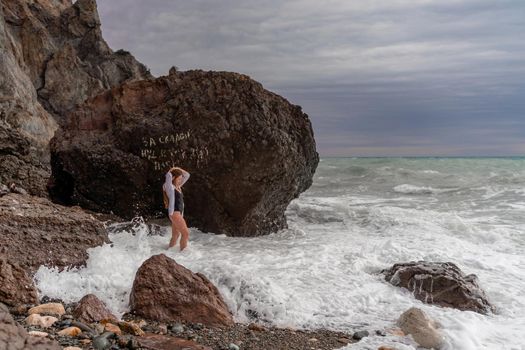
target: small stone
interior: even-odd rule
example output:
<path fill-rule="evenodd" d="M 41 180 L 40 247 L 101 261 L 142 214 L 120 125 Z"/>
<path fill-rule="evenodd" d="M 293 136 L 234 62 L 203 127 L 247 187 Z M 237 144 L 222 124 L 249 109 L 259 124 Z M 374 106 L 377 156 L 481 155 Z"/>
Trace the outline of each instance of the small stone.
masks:
<path fill-rule="evenodd" d="M 258 331 L 265 331 L 266 329 L 265 327 L 259 324 L 255 323 L 250 323 L 248 327 L 249 330 Z"/>
<path fill-rule="evenodd" d="M 122 321 L 118 323 L 118 325 L 122 331 L 126 332 L 126 333 L 138 336 L 143 336 L 145 333 L 139 326 L 138 324 L 129 322 Z"/>
<path fill-rule="evenodd" d="M 67 336 L 74 337 L 78 335 L 82 332 L 80 328 L 76 327 L 69 327 L 57 332 L 58 335 L 63 336 Z"/>
<path fill-rule="evenodd" d="M 94 333 L 95 331 L 90 327 L 81 322 L 75 321 L 71 321 L 70 325 L 73 326 L 80 328 L 82 331 L 90 333 Z"/>
<path fill-rule="evenodd" d="M 341 337 L 342 338 L 338 338 L 337 341 L 344 344 L 348 344 L 351 343 L 351 340 L 347 338 Z"/>
<path fill-rule="evenodd" d="M 404 337 L 406 334 L 399 328 L 392 328 L 387 330 L 387 334 L 397 336 Z"/>
<path fill-rule="evenodd" d="M 135 338 L 131 338 L 130 343 L 129 341 L 128 348 L 131 349 L 138 349 L 140 348 L 140 344 L 138 342 Z"/>
<path fill-rule="evenodd" d="M 369 332 L 365 330 L 361 331 L 359 331 L 354 333 L 352 337 L 352 338 L 356 340 L 360 340 L 365 337 L 367 337 L 369 336 Z"/>
<path fill-rule="evenodd" d="M 25 320 L 26 325 L 37 326 L 43 328 L 48 328 L 52 326 L 58 320 L 56 317 L 50 316 L 42 316 L 39 314 L 30 314 Z"/>
<path fill-rule="evenodd" d="M 66 319 L 59 321 L 54 325 L 58 328 L 65 328 L 71 326 L 72 320 L 70 319 Z"/>
<path fill-rule="evenodd" d="M 102 334 L 104 331 L 104 324 L 96 324 L 95 326 L 95 330 L 98 334 Z"/>
<path fill-rule="evenodd" d="M 122 331 L 121 330 L 118 326 L 111 323 L 106 323 L 104 327 L 104 331 L 109 332 L 115 333 L 117 335 L 122 335 Z"/>
<path fill-rule="evenodd" d="M 119 336 L 117 340 L 118 345 L 122 347 L 127 347 L 130 342 L 131 338 L 131 336 L 130 335 L 127 335 L 123 336 Z"/>
<path fill-rule="evenodd" d="M 82 350 L 81 348 L 72 346 L 67 346 L 69 347 L 66 347 L 62 350 Z"/>
<path fill-rule="evenodd" d="M 79 341 L 81 344 L 86 345 L 91 343 L 91 339 L 83 339 Z"/>
<path fill-rule="evenodd" d="M 311 338 L 307 340 L 310 342 L 318 342 L 318 339 L 316 338 Z"/>
<path fill-rule="evenodd" d="M 61 316 L 65 314 L 65 310 L 63 305 L 60 303 L 49 303 L 45 304 L 42 304 L 29 309 L 28 313 L 31 314 L 50 314 L 58 316 Z"/>
<path fill-rule="evenodd" d="M 201 323 L 195 323 L 197 324 L 193 324 L 192 327 L 193 329 L 198 330 L 202 330 L 204 327 L 205 326 Z"/>
<path fill-rule="evenodd" d="M 167 326 L 165 324 L 161 324 L 158 326 L 159 332 L 160 334 L 165 335 L 167 334 L 168 330 Z"/>
<path fill-rule="evenodd" d="M 233 343 L 230 343 L 228 347 L 229 350 L 240 350 L 239 346 Z"/>
<path fill-rule="evenodd" d="M 383 330 L 376 330 L 375 334 L 381 336 L 385 336 L 388 334 Z"/>
<path fill-rule="evenodd" d="M 27 333 L 31 336 L 38 337 L 48 337 L 48 333 L 39 331 L 30 331 Z"/>
<path fill-rule="evenodd" d="M 114 337 L 115 335 L 116 334 L 110 332 L 106 332 L 101 335 L 96 337 L 93 341 L 92 345 L 95 350 L 105 350 L 109 349 L 112 345 L 110 340 L 109 339 Z"/>
<path fill-rule="evenodd" d="M 138 320 L 140 321 L 131 321 L 129 322 L 137 325 L 141 328 L 146 326 L 147 324 L 147 322 L 143 319 Z"/>
<path fill-rule="evenodd" d="M 27 314 L 27 312 L 29 308 L 27 305 L 21 304 L 10 308 L 10 313 L 14 315 L 18 315 L 19 316 Z"/>
<path fill-rule="evenodd" d="M 180 334 L 184 332 L 184 326 L 182 324 L 178 323 L 171 325 L 170 328 L 171 331 L 177 334 Z"/>

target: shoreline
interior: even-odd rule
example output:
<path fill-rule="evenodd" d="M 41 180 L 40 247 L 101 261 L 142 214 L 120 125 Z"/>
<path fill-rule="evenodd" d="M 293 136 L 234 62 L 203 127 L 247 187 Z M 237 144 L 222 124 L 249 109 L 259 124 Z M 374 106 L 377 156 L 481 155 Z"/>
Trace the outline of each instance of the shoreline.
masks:
<path fill-rule="evenodd" d="M 207 326 L 200 323 L 180 322 L 171 322 L 165 323 L 152 320 L 145 320 L 130 313 L 123 314 L 122 320 L 129 324 L 138 325 L 144 333 L 140 335 L 131 331 L 126 327 L 115 325 L 113 329 L 106 320 L 88 324 L 75 319 L 72 312 L 78 303 L 65 304 L 59 299 L 51 299 L 44 296 L 41 300 L 42 304 L 51 302 L 63 304 L 66 313 L 58 318 L 56 322 L 48 328 L 32 325 L 28 325 L 25 321 L 28 315 L 28 306 L 9 309 L 14 319 L 28 332 L 47 332 L 46 338 L 55 340 L 63 347 L 77 347 L 84 350 L 100 348 L 93 347 L 97 337 L 106 337 L 111 345 L 111 349 L 160 349 L 147 342 L 173 343 L 189 341 L 186 345 L 193 344 L 197 350 L 199 345 L 205 347 L 201 349 L 226 350 L 242 349 L 251 350 L 264 350 L 268 349 L 285 350 L 301 350 L 305 349 L 326 350 L 339 349 L 349 344 L 357 342 L 352 333 L 334 331 L 326 329 L 314 329 L 310 330 L 274 327 L 255 323 L 246 324 L 238 323 L 228 327 L 217 327 Z M 78 327 L 83 331 L 79 334 L 69 336 L 59 335 L 58 332 L 72 326 Z M 108 331 L 114 334 L 108 336 Z M 175 349 L 170 347 L 161 349 Z"/>

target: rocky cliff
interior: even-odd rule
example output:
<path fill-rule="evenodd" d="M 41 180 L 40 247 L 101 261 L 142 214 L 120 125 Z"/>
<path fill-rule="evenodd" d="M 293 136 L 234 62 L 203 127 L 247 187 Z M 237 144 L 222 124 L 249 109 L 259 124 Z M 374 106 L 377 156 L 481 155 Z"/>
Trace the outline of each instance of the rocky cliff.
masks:
<path fill-rule="evenodd" d="M 113 52 L 102 38 L 100 21 L 95 0 L 79 0 L 72 4 L 70 0 L 3 0 L 0 10 L 0 183 L 17 183 L 34 195 L 46 197 L 50 188 L 54 199 L 67 204 L 77 204 L 100 212 L 111 212 L 129 218 L 135 215 L 154 216 L 162 213 L 160 188 L 164 172 L 173 164 L 184 167 L 194 175 L 187 187 L 187 215 L 192 225 L 208 231 L 233 235 L 260 235 L 286 227 L 284 212 L 289 202 L 310 186 L 318 161 L 312 129 L 308 116 L 285 99 L 264 89 L 261 85 L 244 75 L 224 72 L 171 72 L 170 76 L 153 79 L 148 70 L 124 50 Z M 48 144 L 55 133 L 52 160 Z M 52 161 L 55 174 L 50 178 Z"/>
<path fill-rule="evenodd" d="M 145 67 L 134 59 L 132 55 L 122 50 L 113 53 L 102 37 L 95 0 L 79 0 L 73 5 L 70 0 L 3 0 L 0 4 L 0 183 L 15 182 L 38 196 L 47 196 L 46 186 L 50 173 L 48 143 L 66 113 L 84 100 L 126 81 L 152 77 Z"/>

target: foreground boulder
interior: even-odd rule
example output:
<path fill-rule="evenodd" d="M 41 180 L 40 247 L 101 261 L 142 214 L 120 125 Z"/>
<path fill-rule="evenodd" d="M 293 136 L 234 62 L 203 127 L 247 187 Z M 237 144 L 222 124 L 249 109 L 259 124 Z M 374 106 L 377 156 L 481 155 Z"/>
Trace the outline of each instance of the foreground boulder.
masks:
<path fill-rule="evenodd" d="M 14 321 L 6 306 L 0 303 L 0 349 L 17 350 L 60 350 L 61 348 L 57 342 L 44 338 L 29 336 L 25 329 Z"/>
<path fill-rule="evenodd" d="M 199 273 L 195 274 L 162 253 L 151 257 L 138 269 L 130 296 L 131 311 L 140 316 L 149 319 L 163 322 L 184 321 L 219 326 L 228 326 L 233 324 L 233 319 L 217 288 L 204 276 Z"/>
<path fill-rule="evenodd" d="M 0 253 L 0 303 L 3 303 L 9 306 L 16 306 L 24 304 L 34 304 L 38 303 L 37 291 L 33 281 L 28 275 L 26 271 L 16 263 L 12 263 L 8 261 L 5 255 Z"/>
<path fill-rule="evenodd" d="M 33 194 L 43 196 L 47 195 L 46 185 L 50 174 L 48 143 L 67 111 L 88 98 L 125 81 L 151 77 L 145 66 L 137 62 L 130 53 L 122 50 L 113 53 L 102 37 L 100 21 L 95 0 L 65 0 L 47 1 L 19 0 L 1 0 L 0 5 L 0 182 L 8 183 L 16 182 Z"/>
<path fill-rule="evenodd" d="M 394 285 L 408 289 L 417 299 L 426 303 L 455 308 L 461 310 L 468 310 L 483 313 L 494 311 L 494 307 L 490 304 L 481 288 L 477 285 L 477 277 L 472 274 L 467 276 L 454 264 L 450 262 L 444 263 L 419 261 L 415 262 L 396 264 L 390 269 L 384 271 L 386 280 Z"/>
<path fill-rule="evenodd" d="M 310 186 L 318 161 L 311 123 L 299 106 L 290 104 L 287 100 L 263 88 L 261 84 L 244 75 L 234 73 L 197 71 L 179 72 L 172 70 L 170 75 L 156 79 L 126 83 L 89 100 L 67 116 L 67 122 L 51 142 L 53 177 L 52 193 L 55 199 L 68 203 L 76 203 L 96 211 L 112 212 L 123 217 L 164 215 L 161 187 L 165 172 L 175 164 L 191 172 L 191 178 L 185 186 L 185 216 L 191 225 L 204 231 L 235 236 L 253 236 L 270 233 L 286 227 L 285 210 L 289 202 Z"/>
<path fill-rule="evenodd" d="M 93 294 L 88 294 L 81 299 L 76 307 L 73 311 L 73 316 L 83 322 L 90 323 L 99 322 L 103 320 L 106 320 L 110 322 L 118 322 L 117 318 L 112 314 L 104 303 Z"/>
<path fill-rule="evenodd" d="M 53 203 L 46 199 L 32 196 L 10 193 L 0 197 L 0 247 L 4 250 L 0 254 L 4 255 L 7 260 L 18 264 L 29 272 L 34 271 L 41 265 L 45 265 L 61 267 L 84 265 L 88 257 L 87 249 L 97 246 L 109 241 L 103 224 L 78 207 L 67 208 Z"/>
<path fill-rule="evenodd" d="M 424 348 L 433 349 L 439 349 L 443 346 L 444 340 L 444 336 L 439 329 L 438 323 L 428 317 L 421 309 L 415 308 L 410 308 L 401 315 L 397 322 L 402 331 L 406 334 L 410 334 L 416 342 Z"/>

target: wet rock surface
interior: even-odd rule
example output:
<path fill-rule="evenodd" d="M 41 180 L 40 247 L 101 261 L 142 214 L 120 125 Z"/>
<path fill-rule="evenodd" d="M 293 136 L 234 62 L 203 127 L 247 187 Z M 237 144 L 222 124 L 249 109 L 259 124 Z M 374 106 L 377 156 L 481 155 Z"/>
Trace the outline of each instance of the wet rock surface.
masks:
<path fill-rule="evenodd" d="M 133 313 L 147 319 L 169 322 L 174 321 L 200 322 L 205 324 L 221 326 L 228 326 L 233 324 L 233 319 L 217 288 L 202 274 L 192 272 L 163 254 L 158 254 L 145 261 L 137 271 L 130 297 L 130 307 Z"/>
<path fill-rule="evenodd" d="M 391 269 L 383 271 L 387 281 L 394 285 L 408 289 L 417 299 L 426 303 L 455 308 L 461 310 L 468 310 L 483 313 L 494 311 L 494 307 L 489 302 L 484 292 L 479 286 L 475 275 L 466 275 L 454 264 L 450 262 L 432 262 L 420 261 L 415 262 L 395 264 Z"/>
<path fill-rule="evenodd" d="M 137 215 L 148 217 L 163 215 L 161 187 L 165 172 L 173 165 L 181 166 L 192 174 L 184 188 L 186 208 L 184 214 L 191 225 L 204 231 L 235 236 L 253 236 L 270 233 L 286 227 L 285 210 L 290 202 L 309 187 L 319 159 L 316 151 L 311 123 L 300 107 L 263 88 L 261 84 L 244 75 L 235 73 L 195 71 L 181 72 L 172 71 L 171 75 L 154 79 L 126 83 L 90 99 L 69 114 L 63 128 L 57 132 L 51 143 L 53 174 L 52 198 L 68 203 L 77 203 L 94 211 L 111 212 L 129 219 Z"/>
<path fill-rule="evenodd" d="M 118 322 L 117 318 L 109 311 L 105 304 L 93 294 L 88 294 L 81 299 L 76 307 L 73 311 L 73 316 L 80 321 L 89 323 L 94 322 L 98 322 L 103 320 L 107 320 L 111 322 Z"/>
<path fill-rule="evenodd" d="M 16 263 L 8 261 L 5 253 L 0 252 L 0 303 L 3 303 L 9 306 L 14 306 L 26 304 L 33 304 L 38 302 L 37 291 L 33 281 L 28 275 L 25 269 Z M 0 249 L 6 251 L 2 248 Z"/>
<path fill-rule="evenodd" d="M 34 271 L 41 265 L 45 265 L 61 267 L 83 265 L 88 258 L 87 249 L 109 242 L 106 231 L 102 223 L 78 207 L 65 207 L 55 204 L 44 198 L 18 194 L 11 193 L 0 197 L 0 244 L 1 249 L 0 254 L 6 259 L 17 264 L 28 272 Z"/>

